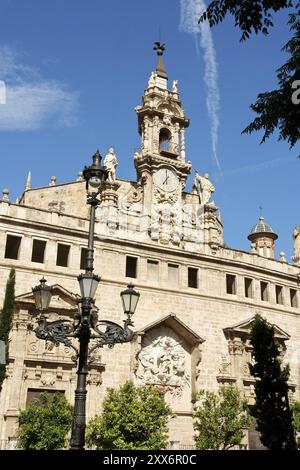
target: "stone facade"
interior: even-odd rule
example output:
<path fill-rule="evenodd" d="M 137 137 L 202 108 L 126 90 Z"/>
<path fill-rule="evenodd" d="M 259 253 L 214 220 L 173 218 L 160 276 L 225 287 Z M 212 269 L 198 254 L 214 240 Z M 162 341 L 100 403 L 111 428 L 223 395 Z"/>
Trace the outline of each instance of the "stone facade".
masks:
<path fill-rule="evenodd" d="M 252 248 L 251 253 L 225 248 L 223 241 L 223 229 L 219 210 L 213 201 L 202 204 L 200 191 L 195 186 L 191 193 L 183 191 L 192 166 L 185 156 L 185 129 L 190 125 L 181 106 L 176 80 L 170 92 L 161 66 L 151 75 L 141 105 L 136 108 L 142 147 L 133 156 L 137 174 L 136 181 L 111 180 L 104 185 L 95 228 L 95 272 L 102 276 L 96 298 L 99 319 L 109 319 L 120 324 L 124 321 L 119 292 L 132 280 L 142 295 L 134 318 L 136 335 L 132 343 L 98 351 L 89 372 L 87 413 L 88 419 L 101 411 L 101 403 L 108 387 L 116 387 L 131 378 L 137 384 L 154 384 L 160 389 L 176 415 L 170 421 L 169 439 L 182 447 L 193 444 L 193 412 L 190 394 L 201 389 L 217 391 L 221 384 L 237 384 L 251 404 L 254 399 L 253 379 L 250 375 L 251 349 L 249 345 L 249 331 L 252 318 L 258 311 L 272 324 L 276 325 L 276 335 L 281 342 L 284 358 L 291 366 L 290 387 L 292 399 L 299 399 L 300 364 L 300 349 L 299 266 L 261 256 Z M 43 274 L 55 290 L 48 314 L 49 319 L 72 319 L 77 309 L 78 287 L 77 276 L 82 265 L 82 249 L 87 247 L 88 225 L 88 207 L 85 203 L 85 183 L 79 178 L 76 182 L 58 185 L 52 180 L 51 186 L 33 189 L 29 183 L 18 203 L 10 202 L 7 193 L 0 203 L 0 306 L 3 300 L 5 286 L 11 266 L 16 269 L 16 306 L 10 340 L 7 374 L 0 396 L 0 441 L 6 444 L 15 440 L 20 410 L 41 390 L 63 391 L 73 403 L 77 368 L 72 360 L 72 348 L 38 340 L 33 331 L 36 320 L 32 290 Z"/>

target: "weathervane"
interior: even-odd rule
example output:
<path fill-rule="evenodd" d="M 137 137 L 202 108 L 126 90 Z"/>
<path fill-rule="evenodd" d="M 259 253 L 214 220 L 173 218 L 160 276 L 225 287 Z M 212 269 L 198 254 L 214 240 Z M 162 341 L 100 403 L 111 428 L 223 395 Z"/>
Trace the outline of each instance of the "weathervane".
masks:
<path fill-rule="evenodd" d="M 164 52 L 165 48 L 165 44 L 163 44 L 159 42 L 155 42 L 154 44 L 155 44 L 153 48 L 153 49 L 157 51 L 157 55 L 160 56 L 162 56 Z"/>

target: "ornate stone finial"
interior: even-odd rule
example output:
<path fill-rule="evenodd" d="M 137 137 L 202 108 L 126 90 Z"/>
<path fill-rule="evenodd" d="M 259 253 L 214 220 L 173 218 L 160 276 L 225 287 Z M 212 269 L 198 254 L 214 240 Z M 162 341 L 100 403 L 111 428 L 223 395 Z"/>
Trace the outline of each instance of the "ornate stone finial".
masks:
<path fill-rule="evenodd" d="M 77 180 L 75 181 L 83 181 L 84 180 L 83 176 L 83 172 L 81 171 L 79 171 L 77 175 Z"/>
<path fill-rule="evenodd" d="M 256 245 L 255 243 L 251 243 L 251 254 L 257 254 Z"/>
<path fill-rule="evenodd" d="M 2 192 L 2 201 L 10 202 L 9 201 L 9 189 L 5 188 L 4 188 Z"/>
<path fill-rule="evenodd" d="M 163 78 L 166 78 L 167 80 L 167 74 L 165 70 L 163 58 L 163 54 L 165 50 L 165 44 L 161 44 L 160 42 L 155 42 L 154 45 L 153 49 L 156 50 L 158 58 L 157 62 L 156 71 L 157 75 Z"/>
<path fill-rule="evenodd" d="M 57 177 L 55 176 L 51 176 L 51 182 L 50 180 L 49 186 L 55 186 L 56 184 Z"/>
<path fill-rule="evenodd" d="M 116 168 L 118 165 L 118 161 L 113 147 L 110 147 L 107 154 L 105 157 L 104 162 L 104 166 L 108 173 L 108 175 L 107 182 L 112 183 L 116 181 Z"/>
<path fill-rule="evenodd" d="M 27 191 L 31 189 L 31 171 L 29 171 L 28 174 L 26 182 L 25 191 Z"/>
<path fill-rule="evenodd" d="M 280 258 L 279 261 L 284 263 L 288 262 L 287 261 L 285 257 L 285 254 L 282 250 L 279 254 Z"/>

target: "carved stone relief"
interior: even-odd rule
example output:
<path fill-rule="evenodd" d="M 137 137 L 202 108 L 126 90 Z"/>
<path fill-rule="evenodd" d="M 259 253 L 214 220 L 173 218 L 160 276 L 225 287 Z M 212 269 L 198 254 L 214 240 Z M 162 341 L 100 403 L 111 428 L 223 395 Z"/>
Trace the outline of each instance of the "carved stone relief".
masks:
<path fill-rule="evenodd" d="M 168 386 L 168 390 L 171 391 L 173 386 L 176 388 L 176 394 L 180 394 L 184 386 L 189 383 L 190 377 L 187 371 L 186 358 L 186 354 L 184 349 L 181 344 L 174 339 L 168 336 L 158 336 L 146 347 L 142 349 L 138 356 L 138 366 L 136 372 L 137 384 L 144 385 L 150 384 L 160 386 Z"/>
<path fill-rule="evenodd" d="M 221 360 L 221 364 L 219 369 L 219 373 L 223 376 L 227 375 L 231 375 L 231 366 L 232 366 L 230 358 L 228 355 L 223 355 Z"/>
<path fill-rule="evenodd" d="M 63 201 L 52 201 L 48 203 L 48 210 L 53 212 L 64 213 L 65 211 L 65 202 Z"/>
<path fill-rule="evenodd" d="M 156 203 L 164 203 L 166 202 L 170 204 L 175 204 L 176 201 L 177 203 L 178 197 L 178 191 L 177 191 L 170 193 L 160 189 L 159 187 L 155 187 L 154 192 L 154 199 Z"/>
<path fill-rule="evenodd" d="M 143 193 L 143 189 L 141 184 L 136 187 L 130 189 L 129 191 L 122 200 L 121 203 L 121 209 L 126 210 L 128 210 L 136 207 L 132 207 L 136 204 L 138 204 L 142 203 Z"/>
<path fill-rule="evenodd" d="M 159 240 L 163 243 L 167 243 L 170 241 L 175 244 L 179 244 L 182 238 L 182 219 L 180 209 L 176 206 L 171 206 L 168 204 L 160 204 L 153 206 L 152 210 L 151 225 L 151 238 L 154 240 Z"/>

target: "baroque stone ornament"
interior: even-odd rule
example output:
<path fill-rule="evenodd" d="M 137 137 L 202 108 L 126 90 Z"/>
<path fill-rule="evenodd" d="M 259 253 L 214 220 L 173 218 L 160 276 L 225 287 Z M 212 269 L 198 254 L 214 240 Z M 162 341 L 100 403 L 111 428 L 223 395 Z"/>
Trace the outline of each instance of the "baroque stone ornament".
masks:
<path fill-rule="evenodd" d="M 186 358 L 184 349 L 174 338 L 158 336 L 150 345 L 142 349 L 138 356 L 138 365 L 136 375 L 137 383 L 141 385 L 151 385 L 167 387 L 167 390 L 179 397 L 184 386 L 189 383 L 189 377 L 186 370 Z"/>
<path fill-rule="evenodd" d="M 170 193 L 166 192 L 158 187 L 155 187 L 154 193 L 155 201 L 158 203 L 168 203 L 172 205 L 175 204 L 178 199 L 178 193 L 177 191 Z"/>

